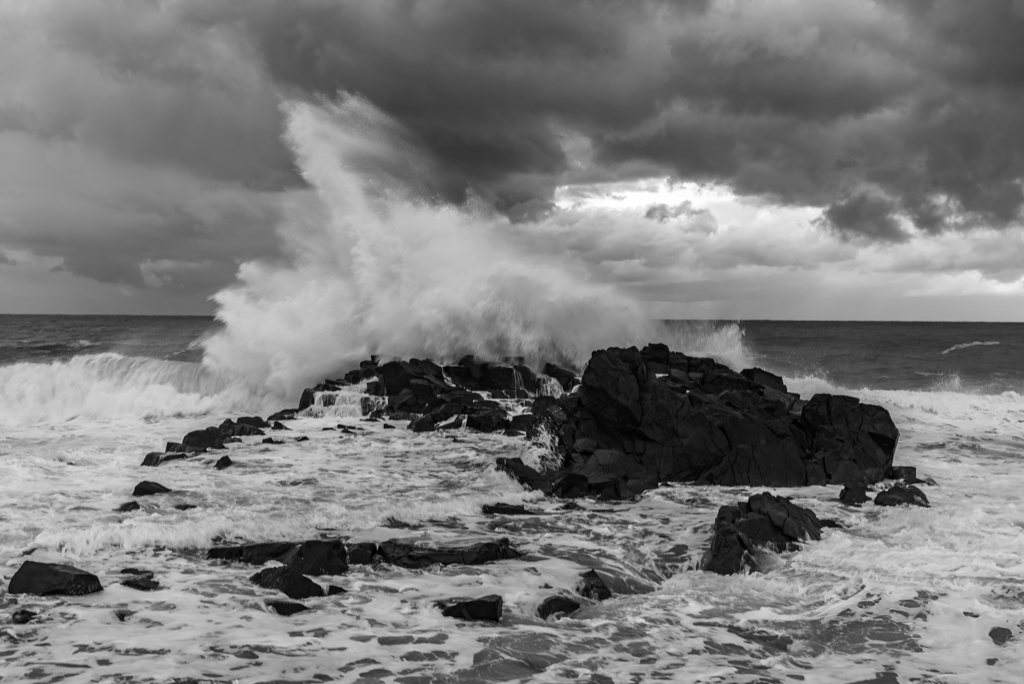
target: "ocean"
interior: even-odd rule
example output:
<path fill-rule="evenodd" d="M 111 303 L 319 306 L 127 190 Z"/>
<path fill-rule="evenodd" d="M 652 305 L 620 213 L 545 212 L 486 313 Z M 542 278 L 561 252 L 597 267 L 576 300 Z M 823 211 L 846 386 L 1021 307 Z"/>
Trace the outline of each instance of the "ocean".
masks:
<path fill-rule="evenodd" d="M 239 415 L 266 414 L 298 403 L 297 388 L 347 369 L 323 353 L 331 338 L 304 337 L 312 358 L 285 384 L 276 376 L 236 372 L 247 351 L 227 352 L 221 324 L 210 317 L 0 316 L 0 682 L 564 682 L 1021 682 L 1024 664 L 1024 324 L 836 322 L 668 322 L 650 329 L 679 351 L 711 356 L 737 369 L 756 365 L 777 373 L 805 399 L 817 392 L 848 394 L 889 409 L 902 435 L 894 460 L 937 482 L 925 488 L 931 508 L 845 507 L 835 486 L 771 490 L 842 524 L 796 552 L 764 555 L 765 573 L 723 577 L 698 570 L 718 508 L 759 492 L 760 488 L 675 485 L 648 492 L 635 503 L 582 501 L 577 511 L 523 488 L 493 467 L 497 456 L 516 456 L 539 466 L 546 454 L 520 437 L 468 432 L 414 434 L 400 421 L 363 423 L 358 386 L 290 423 L 282 445 L 263 445 L 256 436 L 228 446 L 234 467 L 213 470 L 218 453 L 150 468 L 140 466 L 144 455 L 189 432 Z M 228 543 L 341 537 L 354 542 L 396 539 L 451 546 L 507 536 L 526 555 L 520 560 L 419 570 L 358 565 L 331 581 L 347 593 L 303 601 L 311 610 L 284 618 L 265 603 L 278 595 L 249 583 L 253 567 L 205 560 L 205 549 Z M 47 598 L 6 594 L 8 580 L 26 559 L 70 564 L 98 575 L 105 591 L 83 597 Z M 534 616 L 542 598 L 570 591 L 588 568 L 602 572 L 615 596 L 564 618 L 545 621 Z M 500 624 L 465 623 L 441 616 L 436 600 L 500 594 L 506 607 Z M 252 340 L 268 358 L 295 358 L 297 344 L 281 330 Z M 159 481 L 173 492 L 139 499 L 141 511 L 115 513 L 142 480 Z M 123 567 L 152 571 L 161 589 L 145 593 L 119 584 Z M 538 516 L 484 516 L 480 507 L 497 502 L 526 505 Z M 10 621 L 18 608 L 39 614 L 25 625 Z"/>

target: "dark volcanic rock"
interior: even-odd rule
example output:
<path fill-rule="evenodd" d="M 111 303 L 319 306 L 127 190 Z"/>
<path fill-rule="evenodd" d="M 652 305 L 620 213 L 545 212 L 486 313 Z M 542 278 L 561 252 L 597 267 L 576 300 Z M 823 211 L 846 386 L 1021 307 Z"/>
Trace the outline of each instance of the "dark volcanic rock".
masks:
<path fill-rule="evenodd" d="M 280 562 L 306 575 L 336 575 L 343 574 L 348 571 L 346 546 L 340 541 L 326 541 L 312 540 L 302 542 L 275 559 Z"/>
<path fill-rule="evenodd" d="M 214 467 L 218 470 L 222 470 L 227 468 L 233 465 L 233 461 L 227 456 L 223 456 L 216 462 Z"/>
<path fill-rule="evenodd" d="M 748 369 L 742 375 L 710 359 L 691 358 L 660 345 L 650 345 L 643 350 L 611 348 L 594 352 L 583 374 L 580 393 L 555 399 L 537 398 L 530 412 L 539 418 L 538 427 L 527 429 L 529 438 L 549 434 L 567 469 L 559 478 L 539 478 L 506 461 L 504 469 L 525 484 L 532 480 L 543 490 L 561 496 L 596 496 L 609 499 L 633 497 L 665 481 L 689 481 L 725 485 L 797 486 L 820 484 L 872 483 L 881 480 L 890 466 L 899 434 L 885 409 L 863 404 L 851 397 L 816 395 L 795 414 L 796 396 L 787 393 L 780 377 L 759 369 Z"/>
<path fill-rule="evenodd" d="M 268 561 L 277 559 L 297 546 L 297 542 L 271 542 L 257 544 L 237 546 L 210 548 L 207 553 L 207 559 L 227 560 L 243 562 L 256 565 L 260 565 Z"/>
<path fill-rule="evenodd" d="M 1004 645 L 1013 639 L 1013 634 L 1010 629 L 1003 627 L 994 627 L 989 631 L 988 635 L 995 645 L 1000 646 Z"/>
<path fill-rule="evenodd" d="M 121 585 L 141 591 L 153 591 L 161 588 L 158 582 L 154 580 L 151 576 L 134 576 L 121 581 Z"/>
<path fill-rule="evenodd" d="M 501 597 L 496 595 L 490 595 L 478 599 L 464 600 L 455 600 L 436 603 L 445 617 L 451 617 L 465 620 L 499 622 L 502 614 L 503 601 Z"/>
<path fill-rule="evenodd" d="M 132 495 L 137 497 L 168 493 L 173 491 L 158 483 L 149 481 L 144 481 L 137 484 Z"/>
<path fill-rule="evenodd" d="M 304 576 L 301 572 L 289 567 L 273 567 L 264 569 L 250 577 L 250 581 L 264 588 L 279 590 L 286 594 L 289 598 L 298 599 L 325 596 L 324 591 L 321 586 Z"/>
<path fill-rule="evenodd" d="M 225 448 L 224 441 L 224 435 L 217 428 L 209 427 L 203 430 L 199 430 L 188 433 L 182 440 L 181 444 L 186 447 L 190 447 L 198 449 L 221 449 Z"/>
<path fill-rule="evenodd" d="M 289 616 L 308 610 L 308 608 L 302 604 L 288 601 L 268 601 L 266 605 L 272 608 L 277 613 L 283 616 Z"/>
<path fill-rule="evenodd" d="M 545 599 L 540 605 L 537 610 L 537 614 L 540 618 L 545 619 L 552 615 L 562 614 L 569 615 L 580 609 L 580 603 L 567 597 L 561 596 L 552 596 Z"/>
<path fill-rule="evenodd" d="M 425 568 L 435 564 L 446 565 L 458 564 L 463 565 L 477 565 L 496 561 L 520 558 L 521 554 L 513 548 L 507 538 L 502 538 L 497 541 L 484 542 L 461 548 L 435 548 L 421 547 L 397 540 L 387 541 L 379 545 L 378 550 L 385 562 L 402 567 L 413 569 Z"/>
<path fill-rule="evenodd" d="M 434 419 L 431 415 L 424 415 L 411 421 L 409 427 L 412 431 L 417 433 L 426 432 L 431 432 L 436 429 L 436 425 Z"/>
<path fill-rule="evenodd" d="M 509 423 L 507 413 L 502 409 L 498 408 L 496 409 L 471 415 L 467 417 L 467 427 L 482 432 L 493 432 L 504 430 Z"/>
<path fill-rule="evenodd" d="M 710 549 L 702 564 L 704 570 L 721 574 L 734 574 L 747 569 L 758 570 L 753 554 L 757 548 L 766 548 L 778 552 L 796 550 L 803 539 L 820 540 L 822 524 L 813 512 L 791 503 L 789 499 L 766 493 L 750 496 L 747 502 L 720 508 L 714 526 L 715 532 Z"/>
<path fill-rule="evenodd" d="M 534 511 L 530 511 L 521 505 L 514 505 L 502 503 L 489 504 L 482 505 L 482 512 L 486 515 L 535 515 Z"/>
<path fill-rule="evenodd" d="M 28 610 L 21 609 L 15 611 L 12 615 L 11 619 L 13 623 L 19 625 L 26 624 L 35 618 L 38 614 Z"/>
<path fill-rule="evenodd" d="M 115 511 L 124 513 L 131 512 L 138 510 L 142 508 L 139 503 L 134 501 L 130 501 L 120 505 Z"/>
<path fill-rule="evenodd" d="M 378 553 L 378 548 L 376 544 L 371 542 L 362 542 L 353 544 L 347 546 L 347 559 L 348 563 L 356 565 L 368 565 L 372 563 L 374 558 Z"/>
<path fill-rule="evenodd" d="M 840 493 L 839 498 L 841 502 L 847 505 L 859 505 L 869 500 L 866 487 L 862 485 L 851 484 L 843 487 Z"/>
<path fill-rule="evenodd" d="M 258 416 L 248 416 L 246 417 L 238 417 L 235 422 L 238 424 L 247 425 L 257 428 L 271 428 L 271 423 Z"/>
<path fill-rule="evenodd" d="M 875 505 L 882 506 L 890 506 L 915 505 L 925 507 L 929 507 L 928 499 L 920 489 L 911 485 L 897 484 L 881 492 L 875 497 L 874 501 Z"/>
<path fill-rule="evenodd" d="M 144 458 L 140 466 L 151 467 L 155 467 L 176 460 L 191 458 L 195 454 L 188 452 L 150 452 Z"/>
<path fill-rule="evenodd" d="M 595 600 L 602 601 L 611 598 L 612 594 L 605 582 L 593 568 L 581 576 L 581 582 L 578 588 L 578 593 L 583 596 Z"/>
<path fill-rule="evenodd" d="M 61 595 L 78 596 L 102 591 L 103 588 L 95 575 L 67 565 L 25 561 L 12 577 L 8 589 L 9 594 L 31 594 L 39 596 Z"/>

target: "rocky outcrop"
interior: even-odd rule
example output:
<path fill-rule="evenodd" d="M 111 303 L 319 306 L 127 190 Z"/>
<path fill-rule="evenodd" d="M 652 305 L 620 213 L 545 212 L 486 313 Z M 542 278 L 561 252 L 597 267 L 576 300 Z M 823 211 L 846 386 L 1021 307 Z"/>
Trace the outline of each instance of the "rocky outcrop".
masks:
<path fill-rule="evenodd" d="M 611 597 L 612 593 L 605 582 L 596 571 L 592 569 L 582 575 L 578 591 L 580 595 L 593 600 L 602 601 Z"/>
<path fill-rule="evenodd" d="M 325 592 L 320 585 L 307 578 L 304 574 L 290 567 L 277 566 L 264 569 L 250 577 L 251 582 L 261 587 L 281 591 L 291 599 L 299 599 L 324 596 Z"/>
<path fill-rule="evenodd" d="M 725 575 L 759 569 L 755 557 L 756 549 L 767 549 L 777 552 L 797 550 L 804 540 L 820 540 L 823 524 L 811 510 L 793 504 L 789 499 L 765 492 L 749 497 L 748 501 L 720 508 L 714 526 L 714 536 L 709 550 L 702 563 L 703 570 Z"/>
<path fill-rule="evenodd" d="M 347 552 L 344 544 L 337 540 L 332 541 L 311 540 L 302 542 L 277 542 L 214 548 L 208 550 L 207 559 L 213 559 L 243 562 L 255 565 L 261 565 L 269 561 L 276 561 L 304 575 L 338 575 L 347 572 Z"/>
<path fill-rule="evenodd" d="M 51 596 L 55 595 L 78 596 L 102 591 L 103 587 L 95 575 L 68 565 L 25 561 L 16 572 L 9 583 L 8 594 L 28 594 L 40 596 Z"/>
<path fill-rule="evenodd" d="M 535 402 L 533 412 L 563 458 L 563 470 L 554 476 L 535 473 L 507 459 L 499 465 L 522 483 L 563 497 L 588 496 L 611 499 L 630 498 L 663 482 L 693 482 L 724 485 L 791 486 L 877 482 L 890 470 L 899 434 L 888 413 L 880 407 L 862 404 L 856 398 L 818 394 L 805 403 L 786 391 L 782 378 L 757 368 L 738 373 L 710 359 L 691 358 L 660 345 L 650 345 L 642 350 L 613 348 L 594 352 L 584 373 L 579 393 Z"/>

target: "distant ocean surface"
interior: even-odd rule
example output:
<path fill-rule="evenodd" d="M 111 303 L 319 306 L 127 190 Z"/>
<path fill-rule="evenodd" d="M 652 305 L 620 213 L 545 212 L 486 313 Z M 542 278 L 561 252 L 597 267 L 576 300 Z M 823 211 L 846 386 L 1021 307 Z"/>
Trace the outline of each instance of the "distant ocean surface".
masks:
<path fill-rule="evenodd" d="M 207 456 L 144 469 L 141 458 L 187 432 L 233 417 L 296 406 L 298 396 L 281 396 L 252 378 L 242 380 L 203 364 L 203 343 L 220 325 L 209 317 L 6 316 L 0 323 L 0 593 L 24 558 L 71 564 L 99 575 L 105 592 L 75 599 L 0 596 L 0 682 L 540 681 L 631 682 L 1020 682 L 1024 666 L 1024 324 L 847 322 L 668 322 L 662 328 L 670 345 L 689 354 L 709 355 L 737 369 L 757 365 L 782 375 L 792 392 L 850 394 L 888 409 L 902 433 L 895 461 L 936 480 L 927 510 L 841 507 L 836 486 L 772 490 L 843 524 L 797 552 L 772 557 L 767 574 L 722 577 L 697 570 L 719 505 L 746 498 L 755 489 L 683 486 L 661 487 L 632 504 L 583 502 L 583 510 L 566 512 L 494 470 L 496 456 L 518 456 L 536 464 L 545 456 L 519 438 L 460 431 L 456 439 L 360 422 L 359 387 L 294 422 L 286 444 L 272 448 L 251 437 L 229 447 L 234 467 L 216 472 Z M 434 544 L 459 544 L 505 536 L 528 555 L 527 561 L 417 571 L 359 566 L 337 580 L 348 593 L 305 602 L 313 609 L 285 619 L 266 609 L 271 593 L 248 583 L 252 568 L 206 562 L 202 550 L 220 543 L 342 537 L 373 542 L 398 537 Z M 612 578 L 615 597 L 549 623 L 534 617 L 537 604 L 553 592 L 569 593 L 579 573 L 593 567 Z M 457 623 L 440 615 L 432 603 L 444 597 L 502 594 L 506 617 L 496 626 Z M 156 480 L 174 492 L 142 500 L 136 513 L 115 513 L 140 480 Z M 147 594 L 119 585 L 121 568 L 151 569 L 163 588 Z M 482 516 L 482 503 L 524 504 L 546 514 L 521 518 Z M 13 625 L 8 617 L 20 607 L 40 614 L 27 625 Z M 989 634 L 1002 628 L 1015 640 L 1001 645 Z M 341 424 L 363 430 L 356 435 L 329 430 Z"/>

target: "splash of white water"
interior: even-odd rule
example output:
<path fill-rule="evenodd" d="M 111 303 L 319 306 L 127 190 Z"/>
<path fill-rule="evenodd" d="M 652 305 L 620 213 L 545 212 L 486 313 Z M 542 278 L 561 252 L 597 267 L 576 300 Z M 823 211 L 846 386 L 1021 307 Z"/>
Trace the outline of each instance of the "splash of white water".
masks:
<path fill-rule="evenodd" d="M 636 301 L 616 287 L 595 281 L 566 253 L 551 253 L 513 238 L 517 226 L 473 202 L 461 207 L 423 200 L 414 179 L 429 177 L 430 164 L 395 123 L 359 97 L 343 96 L 337 104 L 288 104 L 286 137 L 312 190 L 303 202 L 291 205 L 279 230 L 290 264 L 246 263 L 240 270 L 238 284 L 215 295 L 224 329 L 205 343 L 207 364 L 267 383 L 272 389 L 290 391 L 344 368 L 371 354 L 452 359 L 469 352 L 489 359 L 520 355 L 532 360 L 582 364 L 595 347 L 643 342 L 649 324 Z"/>

